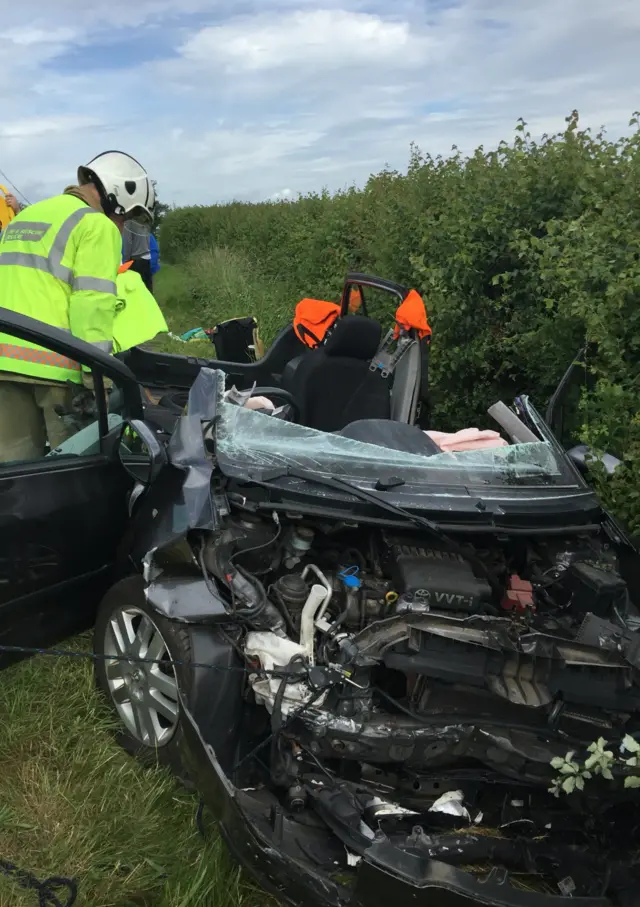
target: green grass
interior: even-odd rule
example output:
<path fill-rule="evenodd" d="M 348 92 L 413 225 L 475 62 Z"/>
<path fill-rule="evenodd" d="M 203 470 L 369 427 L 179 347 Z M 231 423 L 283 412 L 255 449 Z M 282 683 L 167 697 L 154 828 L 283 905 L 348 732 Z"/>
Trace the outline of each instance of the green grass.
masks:
<path fill-rule="evenodd" d="M 42 879 L 57 875 L 76 878 L 79 888 L 77 907 L 263 907 L 271 902 L 266 895 L 249 884 L 232 864 L 220 839 L 213 833 L 211 840 L 203 841 L 195 827 L 196 798 L 178 787 L 164 771 L 144 769 L 118 747 L 114 739 L 114 720 L 95 689 L 90 661 L 38 656 L 1 673 L 0 710 L 0 856 Z M 177 332 L 237 315 L 260 314 L 261 302 L 269 301 L 265 335 L 268 340 L 280 326 L 274 317 L 278 287 L 252 274 L 229 252 L 202 253 L 185 268 L 163 267 L 155 289 L 172 330 Z M 0 874 L 0 906 L 5 907 L 35 907 L 38 897 Z M 182 354 L 212 356 L 211 343 L 183 344 L 160 338 L 155 346 Z M 284 293 L 280 307 L 284 324 L 295 302 Z M 90 636 L 73 641 L 75 647 L 90 651 Z"/>
<path fill-rule="evenodd" d="M 165 771 L 144 769 L 114 743 L 115 722 L 94 687 L 90 661 L 39 656 L 3 672 L 0 721 L 0 857 L 34 873 L 40 880 L 56 875 L 76 878 L 79 888 L 78 904 L 94 907 L 197 907 L 232 907 L 263 907 L 269 899 L 242 879 L 214 831 L 209 841 L 203 841 L 195 826 L 196 797 L 179 788 Z M 22 891 L 14 881 L 0 876 L 0 903 L 5 907 L 33 907 L 38 902 L 34 891 Z M 89 636 L 73 641 L 74 647 L 90 650 Z"/>
<path fill-rule="evenodd" d="M 267 347 L 276 334 L 292 317 L 298 298 L 286 281 L 264 276 L 258 266 L 240 254 L 229 250 L 215 248 L 195 253 L 182 268 L 164 264 L 156 279 L 154 292 L 162 308 L 171 332 L 179 334 L 196 327 L 208 328 L 225 319 L 252 315 L 258 318 L 261 337 Z M 161 335 L 149 345 L 160 351 L 207 358 L 215 358 L 215 351 L 210 341 L 191 341 L 187 343 L 174 340 L 166 335 Z"/>

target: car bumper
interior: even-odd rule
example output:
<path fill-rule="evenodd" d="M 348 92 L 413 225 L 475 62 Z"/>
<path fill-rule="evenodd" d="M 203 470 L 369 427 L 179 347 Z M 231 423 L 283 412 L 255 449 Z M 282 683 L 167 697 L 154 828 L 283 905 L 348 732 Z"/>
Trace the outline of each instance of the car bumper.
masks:
<path fill-rule="evenodd" d="M 212 748 L 206 744 L 192 716 L 185 707 L 185 736 L 198 788 L 205 802 L 217 819 L 224 839 L 234 857 L 260 885 L 283 902 L 311 907 L 339 907 L 347 904 L 353 907 L 395 907 L 399 904 L 410 904 L 416 907 L 471 907 L 476 904 L 494 907 L 612 907 L 610 899 L 553 896 L 516 889 L 510 884 L 508 873 L 497 867 L 483 879 L 439 861 L 411 855 L 399 849 L 385 835 L 375 840 L 355 869 L 348 885 L 335 881 L 334 874 L 318 868 L 311 859 L 298 859 L 286 852 L 293 840 L 292 824 L 284 815 L 261 817 L 245 808 L 242 800 L 248 796 L 233 786 L 220 767 Z"/>

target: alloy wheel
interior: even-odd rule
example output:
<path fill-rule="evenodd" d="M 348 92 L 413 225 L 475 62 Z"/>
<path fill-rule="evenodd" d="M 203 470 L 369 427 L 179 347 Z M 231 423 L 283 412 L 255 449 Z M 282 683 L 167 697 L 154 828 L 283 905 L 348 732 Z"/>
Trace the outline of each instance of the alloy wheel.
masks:
<path fill-rule="evenodd" d="M 106 677 L 111 696 L 119 715 L 129 732 L 145 746 L 158 747 L 167 744 L 175 732 L 179 718 L 178 682 L 167 645 L 160 631 L 150 616 L 136 607 L 115 609 L 108 621 L 104 643 Z M 142 663 L 134 659 L 148 659 L 151 661 Z"/>

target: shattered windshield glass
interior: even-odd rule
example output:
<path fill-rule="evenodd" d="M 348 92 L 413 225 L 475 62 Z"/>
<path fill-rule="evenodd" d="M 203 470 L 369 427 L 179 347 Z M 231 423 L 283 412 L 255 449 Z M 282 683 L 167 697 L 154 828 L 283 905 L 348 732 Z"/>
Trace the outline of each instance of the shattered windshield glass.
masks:
<path fill-rule="evenodd" d="M 289 467 L 311 470 L 327 475 L 354 478 L 373 478 L 393 474 L 408 483 L 491 484 L 527 484 L 527 480 L 533 483 L 576 484 L 571 476 L 566 474 L 566 466 L 547 443 L 542 442 L 518 444 L 490 449 L 430 455 L 417 455 L 320 431 L 284 421 L 265 414 L 223 402 L 220 407 L 216 433 L 216 451 L 221 468 L 228 474 L 239 475 L 249 472 L 257 478 L 260 473 Z"/>

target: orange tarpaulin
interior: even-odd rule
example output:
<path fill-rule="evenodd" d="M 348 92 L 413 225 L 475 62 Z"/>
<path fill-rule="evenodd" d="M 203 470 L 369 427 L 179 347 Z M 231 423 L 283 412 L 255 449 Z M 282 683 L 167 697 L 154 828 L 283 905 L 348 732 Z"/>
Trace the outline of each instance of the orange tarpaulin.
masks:
<path fill-rule="evenodd" d="M 341 305 L 330 301 L 308 298 L 304 298 L 297 304 L 293 322 L 294 332 L 303 343 L 311 348 L 315 348 L 323 342 L 329 330 L 341 313 Z M 353 287 L 350 294 L 348 308 L 349 314 L 355 314 L 362 305 L 362 295 L 359 287 Z"/>
<path fill-rule="evenodd" d="M 304 298 L 297 304 L 293 322 L 294 330 L 299 339 L 310 348 L 314 348 L 322 343 L 328 331 L 340 314 L 341 308 L 339 304 L 323 300 Z"/>
<path fill-rule="evenodd" d="M 395 316 L 396 324 L 393 337 L 397 338 L 400 334 L 401 330 L 407 331 L 414 330 L 417 332 L 420 339 L 431 336 L 432 330 L 428 322 L 425 304 L 422 298 L 418 292 L 412 289 L 407 295 L 398 308 Z"/>
<path fill-rule="evenodd" d="M 342 305 L 330 301 L 308 298 L 304 298 L 297 304 L 293 321 L 294 330 L 299 339 L 310 348 L 314 348 L 322 344 L 328 332 L 340 315 Z M 401 332 L 416 331 L 420 339 L 431 336 L 432 331 L 428 321 L 425 304 L 419 293 L 411 289 L 396 311 L 394 336 L 397 340 Z M 355 314 L 362 304 L 362 296 L 359 288 L 353 287 L 350 294 L 348 308 L 350 314 Z"/>

